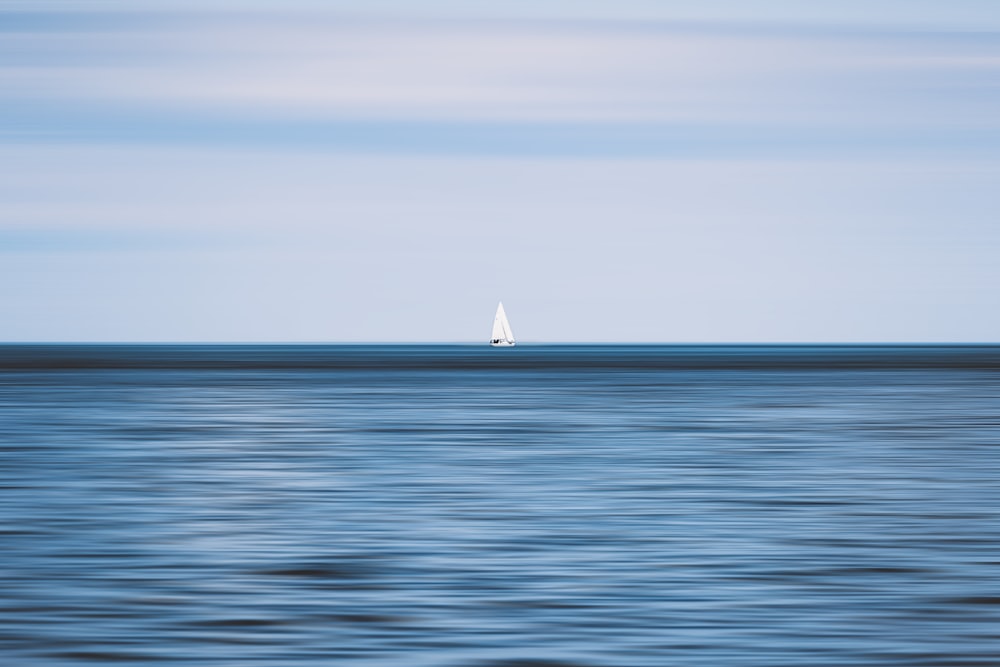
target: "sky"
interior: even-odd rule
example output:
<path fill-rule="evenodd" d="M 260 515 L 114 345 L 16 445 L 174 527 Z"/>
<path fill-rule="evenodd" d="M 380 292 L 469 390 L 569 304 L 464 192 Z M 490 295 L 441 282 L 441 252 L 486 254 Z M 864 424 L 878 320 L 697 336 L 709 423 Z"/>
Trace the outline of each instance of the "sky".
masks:
<path fill-rule="evenodd" d="M 432 0 L 82 0 L 0 0 L 0 342 L 485 342 L 500 299 L 521 342 L 996 342 L 1000 336 L 1000 7 L 996 0 L 699 0 L 509 0 L 501 4 Z"/>

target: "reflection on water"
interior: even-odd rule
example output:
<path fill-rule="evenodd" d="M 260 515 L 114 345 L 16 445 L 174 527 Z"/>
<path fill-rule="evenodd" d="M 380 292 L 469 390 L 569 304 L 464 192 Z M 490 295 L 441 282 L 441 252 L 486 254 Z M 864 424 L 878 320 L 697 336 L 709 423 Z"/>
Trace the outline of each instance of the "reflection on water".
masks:
<path fill-rule="evenodd" d="M 664 347 L 520 347 L 505 351 L 456 346 L 227 347 L 5 346 L 0 350 L 0 653 L 10 665 L 143 664 L 441 666 L 1000 665 L 1000 348 Z"/>

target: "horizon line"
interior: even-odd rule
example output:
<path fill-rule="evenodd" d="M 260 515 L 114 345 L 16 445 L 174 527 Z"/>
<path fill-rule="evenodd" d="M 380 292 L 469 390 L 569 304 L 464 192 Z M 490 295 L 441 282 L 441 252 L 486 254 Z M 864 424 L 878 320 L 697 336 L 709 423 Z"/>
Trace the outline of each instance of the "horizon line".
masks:
<path fill-rule="evenodd" d="M 927 346 L 1000 345 L 1000 341 L 919 341 L 899 341 L 874 340 L 870 341 L 534 341 L 518 342 L 514 347 L 557 346 Z M 0 341 L 0 346 L 56 345 L 135 345 L 169 345 L 182 346 L 186 345 L 239 346 L 384 346 L 392 345 L 403 346 L 475 346 L 490 347 L 489 342 L 471 341 L 278 341 L 223 341 L 117 340 L 89 341 L 58 340 L 28 341 Z"/>

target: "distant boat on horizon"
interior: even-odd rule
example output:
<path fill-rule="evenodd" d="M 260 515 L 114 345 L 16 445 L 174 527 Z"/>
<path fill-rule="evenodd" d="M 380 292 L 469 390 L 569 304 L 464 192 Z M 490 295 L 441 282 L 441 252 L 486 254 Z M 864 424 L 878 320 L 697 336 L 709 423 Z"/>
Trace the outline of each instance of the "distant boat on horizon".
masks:
<path fill-rule="evenodd" d="M 516 343 L 501 301 L 498 305 L 493 325 L 490 345 L 495 347 L 514 346 Z"/>

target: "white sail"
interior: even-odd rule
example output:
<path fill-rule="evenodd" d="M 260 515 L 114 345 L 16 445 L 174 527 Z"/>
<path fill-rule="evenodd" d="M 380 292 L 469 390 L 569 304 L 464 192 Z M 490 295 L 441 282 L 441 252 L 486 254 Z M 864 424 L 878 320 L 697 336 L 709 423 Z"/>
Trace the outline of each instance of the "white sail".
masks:
<path fill-rule="evenodd" d="M 493 346 L 513 346 L 515 342 L 512 332 L 503 307 L 502 302 L 499 302 L 493 325 L 490 343 Z"/>

